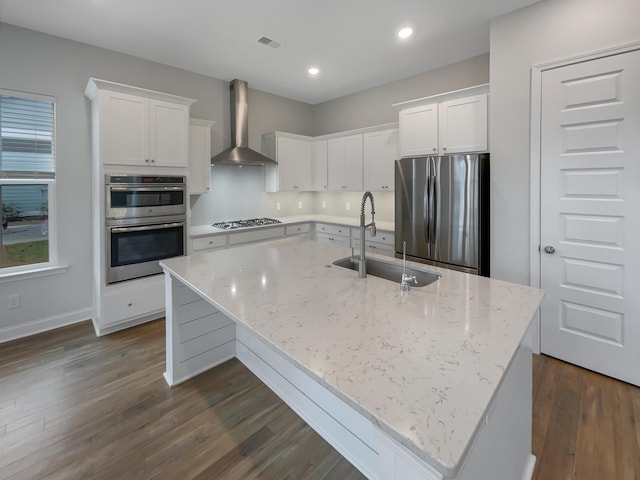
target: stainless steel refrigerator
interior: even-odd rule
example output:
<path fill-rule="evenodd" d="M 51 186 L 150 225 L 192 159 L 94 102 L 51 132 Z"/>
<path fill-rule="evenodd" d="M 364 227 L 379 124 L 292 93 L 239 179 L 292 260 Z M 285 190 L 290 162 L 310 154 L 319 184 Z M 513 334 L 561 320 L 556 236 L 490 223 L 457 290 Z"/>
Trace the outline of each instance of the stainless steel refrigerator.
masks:
<path fill-rule="evenodd" d="M 395 166 L 395 244 L 396 256 L 401 257 L 405 241 L 407 259 L 489 277 L 489 153 L 406 158 L 398 159 Z"/>

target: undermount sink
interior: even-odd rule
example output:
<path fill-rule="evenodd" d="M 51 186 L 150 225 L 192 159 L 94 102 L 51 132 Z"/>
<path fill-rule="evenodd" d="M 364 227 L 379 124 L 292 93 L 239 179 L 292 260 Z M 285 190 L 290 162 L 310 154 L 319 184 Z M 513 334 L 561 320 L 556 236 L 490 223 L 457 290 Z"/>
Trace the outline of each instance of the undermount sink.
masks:
<path fill-rule="evenodd" d="M 366 258 L 366 265 L 367 274 L 399 283 L 401 283 L 403 269 L 402 265 L 383 261 L 371 258 Z M 420 287 L 428 285 L 438 280 L 442 276 L 437 273 L 419 270 L 409 267 L 405 270 L 407 274 L 415 276 L 416 282 L 410 282 L 410 286 L 415 287 Z M 359 258 L 351 256 L 334 261 L 333 264 L 342 267 L 358 271 Z"/>

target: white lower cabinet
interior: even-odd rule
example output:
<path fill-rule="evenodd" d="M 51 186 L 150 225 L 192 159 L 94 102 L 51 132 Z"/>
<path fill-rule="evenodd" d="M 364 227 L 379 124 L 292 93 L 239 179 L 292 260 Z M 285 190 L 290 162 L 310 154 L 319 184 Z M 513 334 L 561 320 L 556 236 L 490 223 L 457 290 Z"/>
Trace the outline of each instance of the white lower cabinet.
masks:
<path fill-rule="evenodd" d="M 310 229 L 310 223 L 304 223 L 306 224 L 288 225 L 285 228 L 285 232 L 286 236 L 299 235 L 305 235 L 309 233 Z"/>
<path fill-rule="evenodd" d="M 192 251 L 193 253 L 201 251 L 209 251 L 221 248 L 226 248 L 227 244 L 227 237 L 226 233 L 221 235 L 213 235 L 204 237 L 192 238 Z"/>
<path fill-rule="evenodd" d="M 282 226 L 278 227 L 264 228 L 241 232 L 229 233 L 229 241 L 228 243 L 230 247 L 236 245 L 247 243 L 264 241 L 279 238 L 285 236 L 285 227 Z"/>
<path fill-rule="evenodd" d="M 349 227 L 330 224 L 316 223 L 316 240 L 323 242 L 334 243 L 350 247 L 350 231 Z"/>
<path fill-rule="evenodd" d="M 135 323 L 162 316 L 165 308 L 165 299 L 163 285 L 163 275 L 155 275 L 153 276 L 119 283 L 108 286 L 104 289 L 100 304 L 99 321 L 99 334 L 108 333 L 113 330 L 123 328 L 123 324 Z"/>
<path fill-rule="evenodd" d="M 365 242 L 365 247 L 367 250 L 378 254 L 390 256 L 395 256 L 395 241 L 394 232 L 381 230 L 378 230 L 376 236 L 372 238 L 370 229 L 366 229 Z M 351 227 L 351 247 L 355 249 L 360 249 L 360 227 Z"/>

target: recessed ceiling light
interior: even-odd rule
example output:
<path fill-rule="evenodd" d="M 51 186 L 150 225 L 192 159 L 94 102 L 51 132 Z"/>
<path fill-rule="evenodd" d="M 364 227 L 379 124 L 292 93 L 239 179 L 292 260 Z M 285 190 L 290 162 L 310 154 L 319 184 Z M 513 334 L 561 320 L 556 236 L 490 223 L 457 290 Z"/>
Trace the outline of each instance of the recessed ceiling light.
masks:
<path fill-rule="evenodd" d="M 404 27 L 406 28 L 402 28 L 398 33 L 398 35 L 401 39 L 405 39 L 412 35 L 413 31 L 412 28 L 408 27 Z"/>
<path fill-rule="evenodd" d="M 313 76 L 318 75 L 320 70 L 316 67 L 311 67 L 308 69 L 308 73 Z"/>

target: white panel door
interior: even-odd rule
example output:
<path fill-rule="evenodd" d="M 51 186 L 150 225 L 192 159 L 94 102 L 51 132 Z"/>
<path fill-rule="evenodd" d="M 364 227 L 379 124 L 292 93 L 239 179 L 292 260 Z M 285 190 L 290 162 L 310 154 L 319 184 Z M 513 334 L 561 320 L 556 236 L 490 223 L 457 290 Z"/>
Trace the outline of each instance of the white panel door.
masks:
<path fill-rule="evenodd" d="M 541 286 L 547 292 L 541 308 L 541 352 L 640 386 L 640 50 L 546 71 L 542 75 L 541 174 Z"/>

